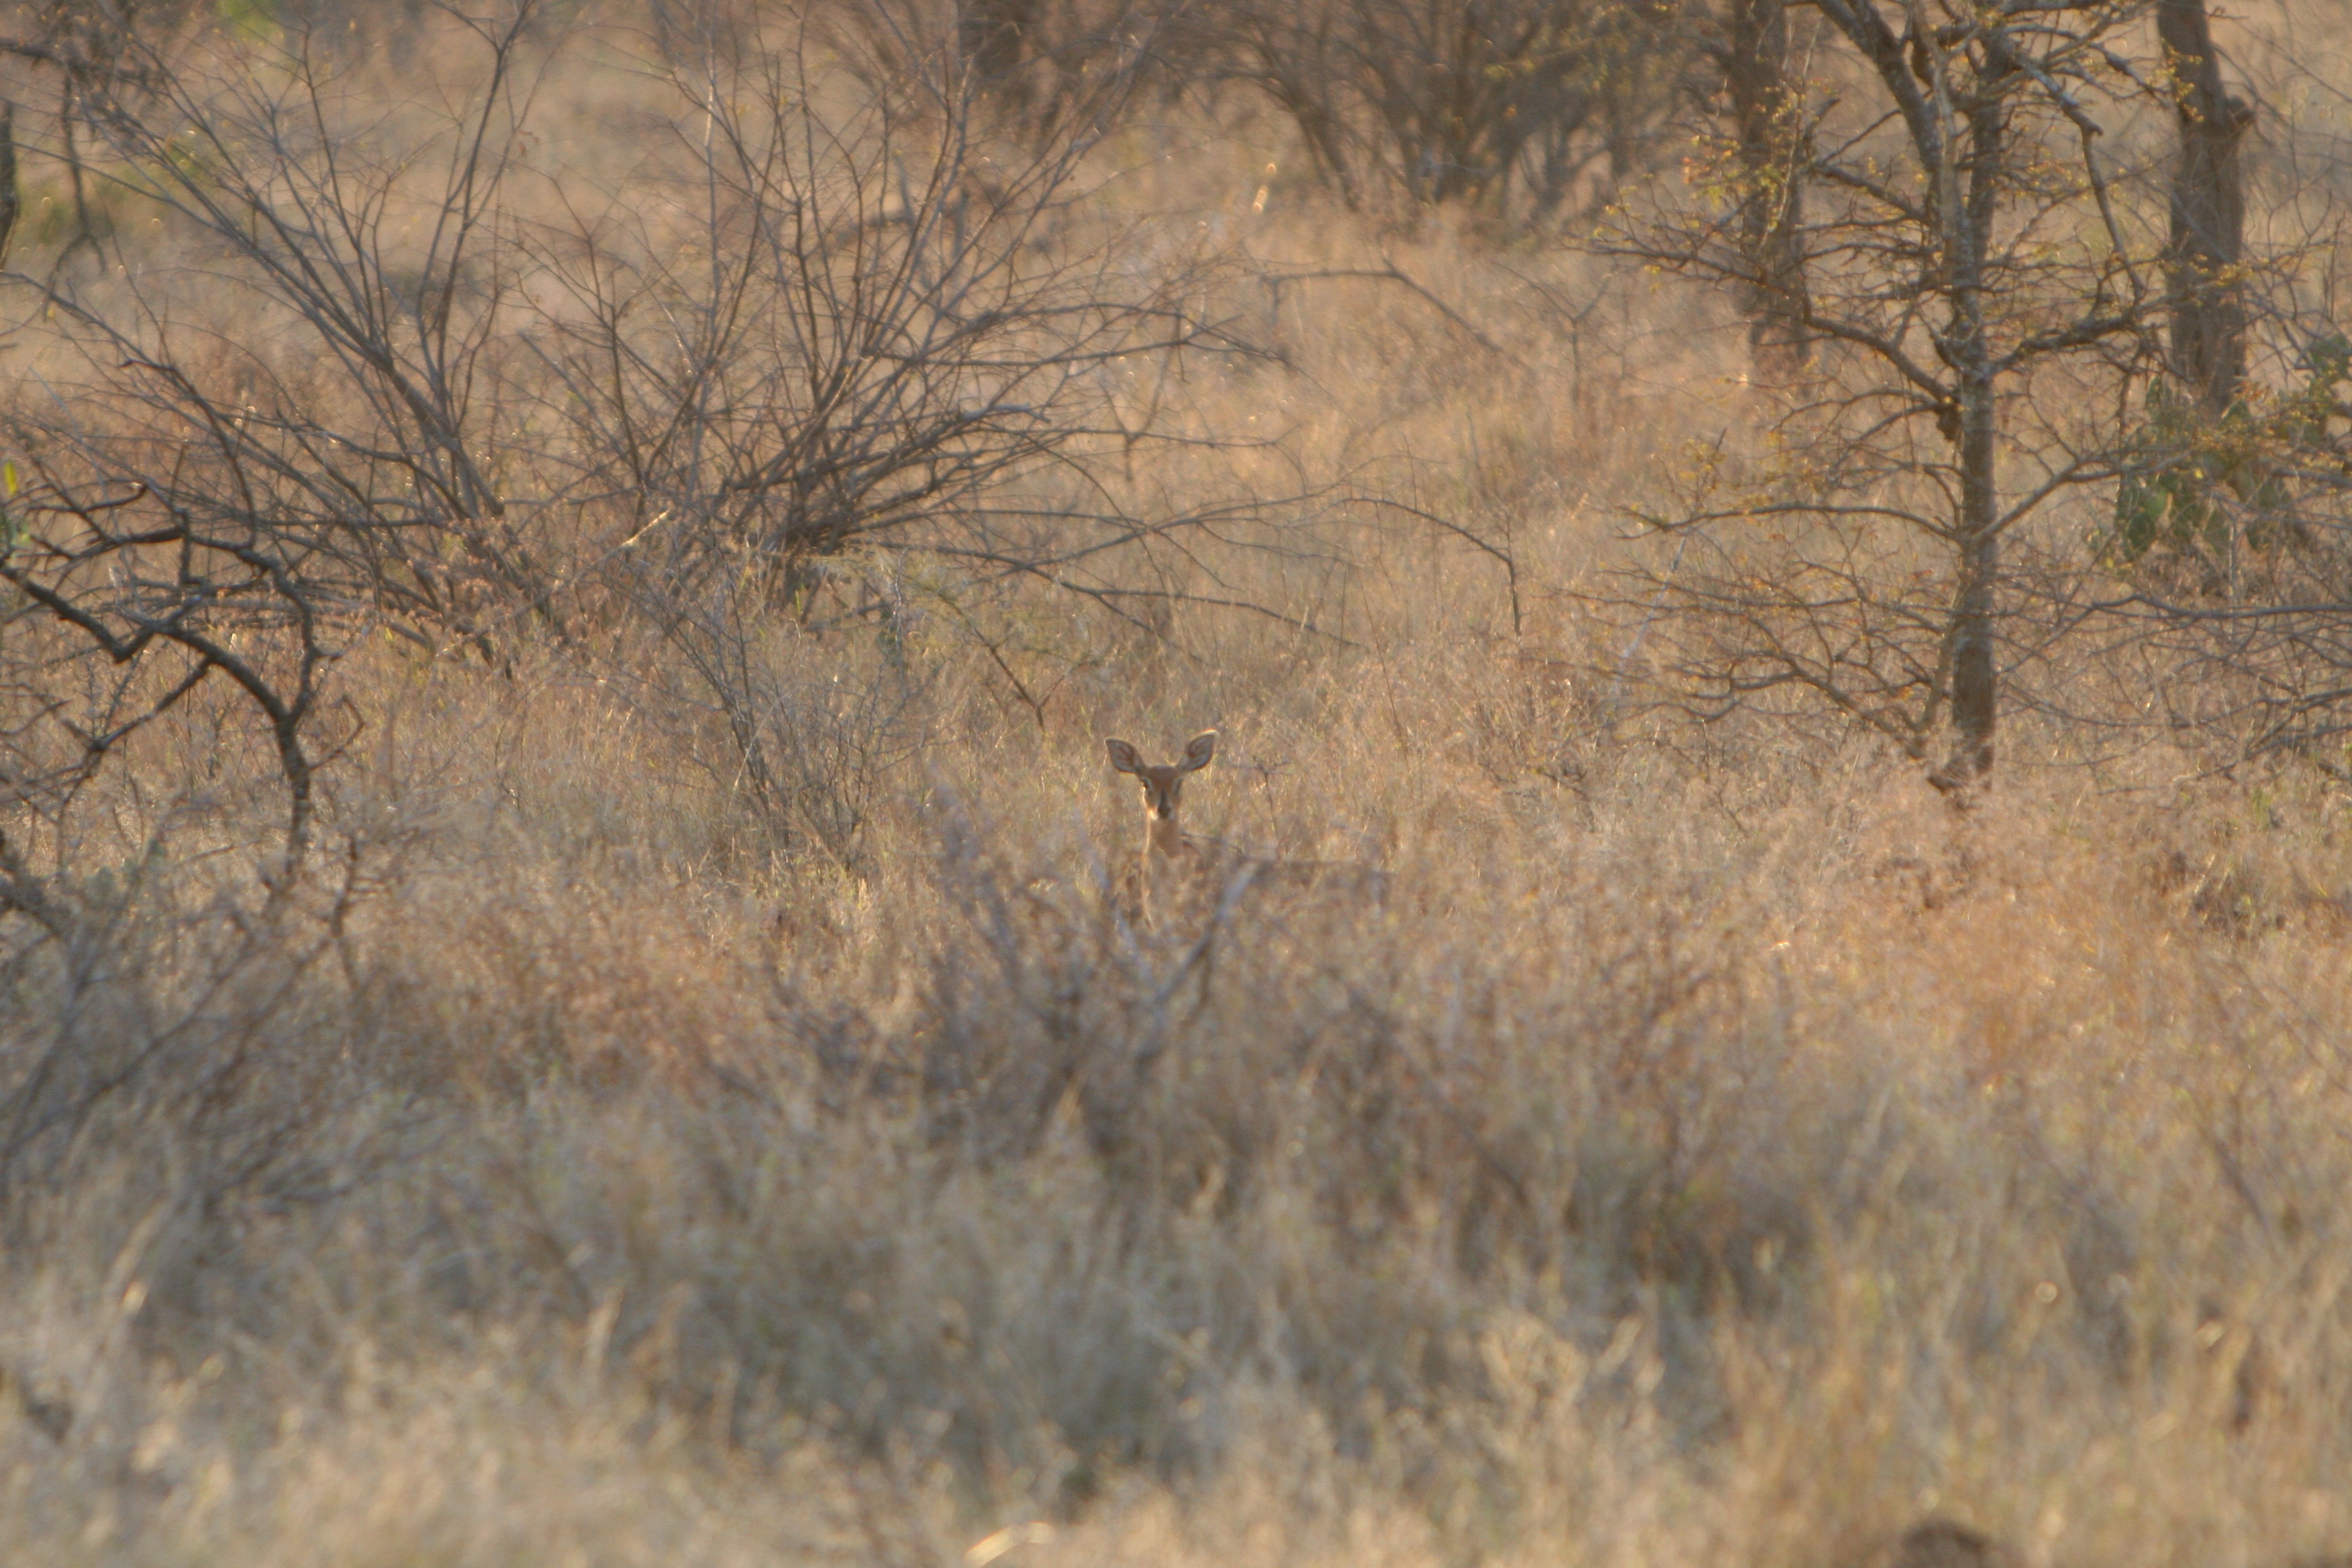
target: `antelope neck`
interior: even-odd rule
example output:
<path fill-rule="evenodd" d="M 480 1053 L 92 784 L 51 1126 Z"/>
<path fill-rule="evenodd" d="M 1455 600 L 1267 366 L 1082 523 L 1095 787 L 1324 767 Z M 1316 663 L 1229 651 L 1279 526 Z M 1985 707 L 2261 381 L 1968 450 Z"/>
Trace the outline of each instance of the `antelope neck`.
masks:
<path fill-rule="evenodd" d="M 1162 818 L 1154 815 L 1148 818 L 1150 851 L 1171 858 L 1178 858 L 1184 854 L 1187 848 L 1174 817 Z"/>

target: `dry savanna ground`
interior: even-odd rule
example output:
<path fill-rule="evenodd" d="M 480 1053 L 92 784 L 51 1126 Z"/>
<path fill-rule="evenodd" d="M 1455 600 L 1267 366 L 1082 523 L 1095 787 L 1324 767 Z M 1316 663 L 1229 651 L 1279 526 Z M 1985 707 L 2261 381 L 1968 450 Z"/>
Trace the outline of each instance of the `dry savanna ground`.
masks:
<path fill-rule="evenodd" d="M 1154 97 L 1080 160 L 1085 196 L 1038 231 L 1104 276 L 1178 278 L 1234 342 L 1080 370 L 1093 420 L 1149 410 L 1181 439 L 1096 444 L 1003 478 L 1044 513 L 1091 485 L 1135 518 L 1223 509 L 1042 577 L 882 540 L 848 545 L 716 641 L 579 587 L 562 624 L 483 591 L 473 638 L 336 623 L 308 863 L 283 869 L 284 782 L 237 692 L 213 681 L 122 742 L 63 805 L 7 822 L 51 924 L 13 907 L 0 989 L 0 1562 L 52 1564 L 1870 1564 L 1922 1519 L 1964 1523 L 2031 1568 L 2288 1568 L 2352 1554 L 2352 806 L 2337 773 L 2294 758 L 2224 769 L 2198 734 L 2014 715 L 1994 786 L 1956 812 L 1892 749 L 1829 721 L 1662 710 L 1640 679 L 1645 624 L 1598 608 L 1637 508 L 1693 447 L 1752 444 L 1761 415 L 1732 306 L 1583 249 L 1336 201 L 1279 120 Z M 520 346 L 482 372 L 493 416 L 556 454 L 582 437 L 533 375 L 587 308 L 547 280 L 568 212 L 620 209 L 644 254 L 699 267 L 680 169 L 697 146 L 653 24 L 581 12 L 526 37 L 532 126 L 506 187 Z M 26 152 L 5 397 L 71 401 L 117 384 L 33 292 L 53 265 L 87 300 L 162 298 L 192 365 L 268 362 L 282 388 L 332 370 L 246 293 L 218 237 L 146 209 L 93 150 L 102 245 L 75 248 L 61 164 Z M 1125 884 L 1143 828 L 1106 735 L 1164 762 L 1209 727 L 1220 751 L 1184 793 L 1185 826 L 1327 874 L 1216 884 L 1144 920 Z M 422 13 L 337 66 L 342 134 L 398 138 L 480 88 L 466 30 Z M 598 568 L 646 526 L 605 496 L 532 537 Z M 226 5 L 197 32 L 267 86 L 275 13 Z M 2056 668 L 2125 696 L 2145 671 L 2085 646 Z M 2321 5 L 2275 50 L 2319 60 L 2341 41 Z M 563 495 L 555 458 L 503 474 L 513 494 Z M 812 91 L 852 95 L 826 42 Z"/>

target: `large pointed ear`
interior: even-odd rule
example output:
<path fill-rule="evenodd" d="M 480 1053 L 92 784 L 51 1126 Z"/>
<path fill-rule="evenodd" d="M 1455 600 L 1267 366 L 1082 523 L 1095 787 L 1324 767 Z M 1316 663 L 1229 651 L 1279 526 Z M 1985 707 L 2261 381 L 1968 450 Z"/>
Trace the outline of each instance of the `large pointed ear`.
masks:
<path fill-rule="evenodd" d="M 1139 775 L 1145 765 L 1134 747 L 1123 740 L 1107 738 L 1106 744 L 1111 765 L 1118 771 Z"/>
<path fill-rule="evenodd" d="M 1217 741 L 1217 731 L 1210 731 L 1195 736 L 1186 746 L 1181 765 L 1185 772 L 1196 771 L 1208 765 L 1213 758 Z"/>

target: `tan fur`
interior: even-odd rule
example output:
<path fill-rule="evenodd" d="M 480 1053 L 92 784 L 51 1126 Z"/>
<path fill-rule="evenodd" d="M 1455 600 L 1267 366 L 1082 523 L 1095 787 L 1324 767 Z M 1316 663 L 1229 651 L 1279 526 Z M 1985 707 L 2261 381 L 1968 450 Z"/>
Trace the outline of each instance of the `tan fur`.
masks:
<path fill-rule="evenodd" d="M 1213 759 L 1217 739 L 1214 730 L 1196 734 L 1175 764 L 1147 765 L 1135 747 L 1123 740 L 1107 739 L 1106 745 L 1113 769 L 1134 775 L 1141 784 L 1147 831 L 1137 870 L 1137 895 L 1144 918 L 1155 920 L 1172 900 L 1176 880 L 1197 868 L 1202 860 L 1201 849 L 1181 832 L 1177 817 L 1185 777 L 1207 766 Z"/>
<path fill-rule="evenodd" d="M 1172 909 L 1182 889 L 1210 876 L 1220 880 L 1246 876 L 1251 889 L 1324 887 L 1378 903 L 1385 893 L 1385 874 L 1366 866 L 1268 858 L 1248 854 L 1218 840 L 1196 838 L 1181 831 L 1179 814 L 1184 780 L 1213 760 L 1217 737 L 1213 730 L 1193 737 L 1177 763 L 1148 765 L 1130 743 L 1112 738 L 1105 742 L 1114 769 L 1136 776 L 1142 787 L 1146 831 L 1135 874 L 1135 911 L 1154 925 Z"/>

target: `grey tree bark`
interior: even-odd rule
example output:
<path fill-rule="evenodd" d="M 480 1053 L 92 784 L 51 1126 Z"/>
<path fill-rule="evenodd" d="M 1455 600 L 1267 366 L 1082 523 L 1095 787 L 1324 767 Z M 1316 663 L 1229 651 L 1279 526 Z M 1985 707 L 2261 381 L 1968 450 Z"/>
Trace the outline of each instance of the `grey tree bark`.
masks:
<path fill-rule="evenodd" d="M 1727 0 L 1722 64 L 1746 184 L 1738 216 L 1741 249 L 1755 266 L 1742 306 L 1750 321 L 1751 359 L 1757 374 L 1766 381 L 1782 381 L 1810 362 L 1812 340 L 1805 326 L 1805 271 L 1802 249 L 1801 125 L 1798 98 L 1789 88 L 1790 33 L 1786 0 Z"/>
<path fill-rule="evenodd" d="M 1941 200 L 1952 314 L 1945 352 L 1956 373 L 1958 395 L 1960 491 L 1958 581 L 1951 632 L 1952 749 L 1930 781 L 1946 790 L 1964 785 L 1991 772 L 1998 712 L 1998 680 L 1994 618 L 2000 550 L 1997 457 L 2000 436 L 1993 351 L 1986 322 L 1984 263 L 2000 192 L 2008 176 L 2005 153 L 2007 104 L 2000 87 L 2009 71 L 1989 61 L 1968 110 L 1969 135 L 1965 160 L 1945 138 Z M 1953 110 L 1940 68 L 1929 72 L 1937 108 L 1948 121 Z"/>
<path fill-rule="evenodd" d="M 1991 773 L 1999 708 L 1996 592 L 2000 561 L 2000 516 L 1997 458 L 2000 434 L 1996 386 L 2000 370 L 1986 317 L 1987 258 L 2000 201 L 2007 186 L 2008 85 L 2018 79 L 2004 43 L 1985 45 L 1963 94 L 1949 78 L 1956 62 L 1913 10 L 1911 30 L 1898 37 L 1871 0 L 1814 0 L 1815 6 L 1868 58 L 1904 121 L 1916 155 L 1934 187 L 1926 226 L 1937 249 L 1935 287 L 1948 312 L 1937 339 L 1937 353 L 1952 373 L 1944 433 L 1957 446 L 1958 490 L 1953 541 L 1957 556 L 1953 606 L 1946 635 L 1951 746 L 1946 761 L 1929 774 L 1929 783 L 1948 793 L 1965 789 Z"/>
<path fill-rule="evenodd" d="M 2158 0 L 2157 23 L 2170 77 L 2180 143 L 2170 195 L 2170 240 L 2168 256 L 2172 367 L 2209 415 L 2219 416 L 2236 399 L 2245 374 L 2245 308 L 2237 271 L 2243 258 L 2244 192 L 2239 146 L 2255 117 L 2250 104 L 2224 90 L 2205 0 Z"/>

